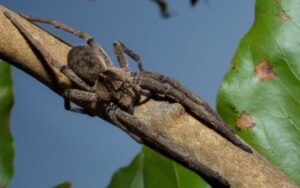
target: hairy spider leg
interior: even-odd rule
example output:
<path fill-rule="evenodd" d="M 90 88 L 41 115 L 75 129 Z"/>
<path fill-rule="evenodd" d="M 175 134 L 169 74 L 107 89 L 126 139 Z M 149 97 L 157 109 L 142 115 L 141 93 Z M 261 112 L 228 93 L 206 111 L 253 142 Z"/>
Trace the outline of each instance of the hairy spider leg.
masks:
<path fill-rule="evenodd" d="M 122 42 L 118 41 L 115 41 L 113 44 L 113 48 L 118 60 L 120 67 L 122 67 L 123 69 L 123 65 L 127 70 L 128 66 L 128 62 L 126 60 L 124 53 L 126 54 L 136 62 L 138 66 L 139 71 L 142 72 L 144 71 L 144 69 L 141 58 L 139 55 L 132 50 L 125 46 Z"/>
<path fill-rule="evenodd" d="M 66 89 L 64 93 L 64 106 L 66 110 L 73 112 L 84 114 L 91 116 L 95 116 L 92 114 L 87 110 L 83 108 L 77 108 L 71 107 L 71 105 L 70 100 L 74 101 L 78 101 L 88 103 L 90 104 L 90 108 L 95 109 L 96 109 L 97 105 L 97 97 L 95 94 L 95 93 L 90 92 L 77 89 Z"/>
<path fill-rule="evenodd" d="M 97 107 L 98 109 L 99 100 L 102 100 L 94 93 L 76 89 L 67 89 L 65 92 L 65 96 L 69 99 L 73 101 L 77 101 L 85 103 L 93 104 L 97 105 L 89 106 L 93 109 L 91 110 L 96 110 Z M 115 114 L 115 109 L 118 108 L 114 103 L 110 103 L 108 104 L 104 104 L 105 111 L 108 116 L 110 122 L 129 134 L 135 141 L 141 144 L 143 144 L 143 142 L 141 138 L 131 132 L 124 124 L 119 121 Z M 84 114 L 92 116 L 91 115 L 86 109 L 80 108 L 72 108 L 68 106 L 67 110 L 77 113 L 78 113 Z"/>
<path fill-rule="evenodd" d="M 159 136 L 150 129 L 149 130 L 148 126 L 132 115 L 127 113 L 128 112 L 123 111 L 119 108 L 114 108 L 114 115 L 122 124 L 130 126 L 132 130 L 136 134 L 140 135 L 141 138 L 143 138 L 143 142 L 161 152 L 165 155 L 173 159 L 177 160 L 183 164 L 187 164 L 190 168 L 198 172 L 198 174 L 203 178 L 213 187 L 230 187 L 229 182 L 217 172 L 210 168 L 202 162 L 198 161 L 192 161 L 191 158 L 184 156 L 179 153 L 173 152 L 172 149 L 174 147 L 172 143 L 163 137 Z M 197 165 L 192 164 L 197 162 Z"/>
<path fill-rule="evenodd" d="M 120 109 L 119 107 L 112 103 L 108 104 L 105 104 L 105 108 L 110 122 L 129 134 L 136 142 L 143 144 L 146 140 L 150 144 L 155 148 L 161 148 L 167 146 L 157 146 L 162 144 L 157 139 L 156 135 L 151 134 L 151 131 L 145 130 L 148 126 L 144 124 L 132 115 Z M 217 185 L 223 187 L 229 187 L 228 181 L 207 166 L 203 164 L 198 162 L 198 167 L 196 170 L 201 173 L 198 174 L 203 177 L 212 185 Z M 86 102 L 98 102 L 96 94 L 76 89 L 68 89 L 66 92 L 68 97 L 73 100 L 77 101 Z M 75 110 L 74 112 L 82 113 L 82 111 Z M 165 139 L 163 144 L 169 144 Z M 167 151 L 166 155 L 172 157 Z M 183 157 L 179 157 L 177 158 L 186 159 Z M 187 158 L 184 162 L 188 162 Z M 157 144 L 151 144 L 155 142 Z M 130 129 L 128 125 L 130 125 Z M 141 130 L 144 129 L 144 131 Z M 165 150 L 160 150 L 163 151 Z"/>
<path fill-rule="evenodd" d="M 28 41 L 39 51 L 47 63 L 51 65 L 60 71 L 64 74 L 74 83 L 79 87 L 85 90 L 90 91 L 93 89 L 87 84 L 79 77 L 69 68 L 65 65 L 61 65 L 58 61 L 59 60 L 54 59 L 50 54 L 42 45 L 38 40 L 34 39 L 32 35 L 8 12 L 4 12 L 4 14 L 15 26 Z"/>
<path fill-rule="evenodd" d="M 132 138 L 137 142 L 141 144 L 143 144 L 143 142 L 142 137 L 140 137 L 132 133 L 132 131 L 128 129 L 128 127 L 123 124 L 119 119 L 116 114 L 116 110 L 117 108 L 120 112 L 121 110 L 113 103 L 109 103 L 111 104 L 106 105 L 106 112 L 108 115 L 111 122 L 118 127 L 128 134 Z"/>
<path fill-rule="evenodd" d="M 171 86 L 167 85 L 164 84 L 160 82 L 150 78 L 141 77 L 140 80 L 139 84 L 141 88 L 149 90 L 169 97 L 181 104 L 187 109 L 198 119 L 205 122 L 204 124 L 208 126 L 214 130 L 235 145 L 247 152 L 252 153 L 252 150 L 240 140 L 239 140 L 229 127 L 227 127 L 225 123 L 220 122 L 214 114 L 212 114 L 206 110 L 203 106 L 196 103 L 182 93 Z"/>
<path fill-rule="evenodd" d="M 61 65 L 58 61 L 53 58 L 47 50 L 45 50 L 41 43 L 33 38 L 26 29 L 22 27 L 20 23 L 14 19 L 10 13 L 6 12 L 4 12 L 4 14 L 17 28 L 24 36 L 41 54 L 47 63 L 53 66 L 64 74 L 73 82 L 78 86 L 83 89 L 88 91 L 92 91 L 92 88 L 87 84 L 71 70 L 71 69 L 64 65 Z M 72 108 L 70 103 L 70 99 L 65 96 L 64 97 L 64 106 L 66 110 L 83 113 L 86 114 L 90 114 L 84 109 L 80 109 Z"/>
<path fill-rule="evenodd" d="M 126 70 L 128 69 L 128 63 L 126 58 L 122 47 L 120 43 L 118 42 L 114 42 L 113 45 L 113 49 L 117 59 L 118 63 L 120 67 Z"/>
<path fill-rule="evenodd" d="M 170 77 L 162 75 L 163 74 L 158 73 L 143 71 L 145 72 L 140 73 L 140 76 L 145 77 L 151 78 L 160 82 L 168 84 L 177 90 L 181 92 L 193 101 L 198 104 L 202 106 L 209 112 L 215 115 L 219 121 L 223 122 L 222 118 L 213 110 L 212 110 L 206 102 L 200 97 L 196 95 L 190 91 L 181 84 L 176 80 Z"/>
<path fill-rule="evenodd" d="M 112 62 L 106 52 L 97 41 L 96 41 L 88 34 L 84 32 L 79 31 L 70 26 L 55 20 L 43 18 L 29 16 L 22 13 L 19 15 L 31 22 L 38 22 L 48 24 L 53 26 L 59 29 L 63 30 L 72 34 L 84 40 L 90 47 L 98 50 L 99 52 L 99 53 L 104 60 L 106 68 L 107 67 L 111 67 L 113 66 Z"/>
<path fill-rule="evenodd" d="M 64 106 L 66 110 L 77 113 L 85 114 L 93 117 L 94 115 L 92 114 L 87 110 L 83 108 L 81 108 L 71 107 L 71 104 L 69 99 L 64 96 Z"/>
<path fill-rule="evenodd" d="M 118 41 L 115 41 L 113 44 L 113 49 L 116 56 L 119 64 L 122 69 L 123 67 L 126 71 L 128 68 L 128 63 L 126 59 L 125 54 L 126 54 L 136 62 L 138 66 L 139 72 L 132 74 L 134 78 L 133 82 L 129 85 L 132 86 L 136 93 L 139 93 L 146 96 L 150 96 L 151 94 L 148 90 L 144 90 L 141 88 L 140 88 L 138 84 L 141 71 L 142 72 L 144 72 L 144 68 L 142 62 L 141 57 L 136 53 L 132 50 L 125 46 L 122 42 Z"/>

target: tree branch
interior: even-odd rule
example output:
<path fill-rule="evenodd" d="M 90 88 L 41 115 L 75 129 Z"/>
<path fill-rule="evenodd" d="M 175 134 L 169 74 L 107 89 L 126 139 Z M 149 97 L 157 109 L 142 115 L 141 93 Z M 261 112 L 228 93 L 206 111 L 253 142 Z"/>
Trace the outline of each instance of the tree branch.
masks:
<path fill-rule="evenodd" d="M 199 167 L 203 164 L 219 174 L 222 182 L 222 178 L 228 181 L 231 187 L 271 187 L 275 188 L 288 187 L 297 187 L 295 184 L 256 153 L 251 154 L 246 152 L 235 146 L 214 131 L 208 128 L 189 114 L 185 110 L 180 104 L 161 101 L 150 100 L 135 108 L 134 115 L 141 123 L 137 128 L 130 125 L 121 128 L 130 135 L 142 139 L 145 144 L 174 159 L 188 168 L 200 174 Z M 0 5 L 0 57 L 15 66 L 21 69 L 41 82 L 59 95 L 64 89 L 73 87 L 69 80 L 61 73 L 54 68 L 48 66 L 42 61 L 39 58 L 19 32 L 3 14 L 4 11 L 10 11 Z M 61 40 L 18 16 L 12 12 L 18 21 L 37 39 L 42 43 L 54 58 L 58 59 L 62 64 L 66 64 L 67 60 L 67 54 L 71 47 Z M 98 115 L 103 118 L 104 116 L 103 112 L 99 111 Z M 124 116 L 124 121 L 131 117 Z M 78 104 L 87 108 L 84 104 Z"/>

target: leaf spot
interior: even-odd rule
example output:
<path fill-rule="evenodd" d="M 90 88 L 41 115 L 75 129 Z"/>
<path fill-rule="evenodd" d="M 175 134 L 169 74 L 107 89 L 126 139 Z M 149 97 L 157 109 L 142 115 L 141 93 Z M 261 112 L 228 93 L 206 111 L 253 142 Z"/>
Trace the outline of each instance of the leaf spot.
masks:
<path fill-rule="evenodd" d="M 231 64 L 231 67 L 230 67 L 232 71 L 237 72 L 238 70 L 237 69 L 237 65 L 235 63 Z"/>
<path fill-rule="evenodd" d="M 262 61 L 255 66 L 255 70 L 254 72 L 256 77 L 263 81 L 269 80 L 273 80 L 275 78 L 275 74 L 274 74 L 272 65 L 270 64 L 265 60 Z"/>
<path fill-rule="evenodd" d="M 252 118 L 250 116 L 247 112 L 243 111 L 240 115 L 236 120 L 236 124 L 237 128 L 242 129 L 240 130 L 245 130 L 254 128 L 256 126 L 255 122 L 253 122 Z"/>
<path fill-rule="evenodd" d="M 284 11 L 280 11 L 277 15 L 280 19 L 280 23 L 281 25 L 285 23 L 289 18 Z"/>
<path fill-rule="evenodd" d="M 280 0 L 274 0 L 275 5 L 276 4 L 279 4 L 280 2 Z"/>
<path fill-rule="evenodd" d="M 235 105 L 231 104 L 228 104 L 229 109 L 234 113 L 239 113 L 239 112 Z"/>

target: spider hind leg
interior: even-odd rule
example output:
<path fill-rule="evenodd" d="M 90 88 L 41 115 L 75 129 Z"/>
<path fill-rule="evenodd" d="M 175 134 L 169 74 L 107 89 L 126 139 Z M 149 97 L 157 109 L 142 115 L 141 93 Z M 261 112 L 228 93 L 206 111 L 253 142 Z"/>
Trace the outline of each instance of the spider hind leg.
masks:
<path fill-rule="evenodd" d="M 106 52 L 101 46 L 98 42 L 97 42 L 88 34 L 84 32 L 79 31 L 70 26 L 63 23 L 59 22 L 55 20 L 43 18 L 29 16 L 24 14 L 20 14 L 23 18 L 31 22 L 36 22 L 48 24 L 53 26 L 57 28 L 72 34 L 84 40 L 91 48 L 96 49 L 97 49 L 98 53 L 103 57 L 104 61 L 106 67 L 112 67 L 112 63 L 109 57 Z"/>
<path fill-rule="evenodd" d="M 31 44 L 38 50 L 45 61 L 49 64 L 57 69 L 64 74 L 74 83 L 81 88 L 85 90 L 91 90 L 91 87 L 87 84 L 71 70 L 71 69 L 64 65 L 60 64 L 60 62 L 52 57 L 51 55 L 43 46 L 38 40 L 34 39 L 32 35 L 8 12 L 4 12 L 4 14 L 20 32 L 29 42 Z"/>

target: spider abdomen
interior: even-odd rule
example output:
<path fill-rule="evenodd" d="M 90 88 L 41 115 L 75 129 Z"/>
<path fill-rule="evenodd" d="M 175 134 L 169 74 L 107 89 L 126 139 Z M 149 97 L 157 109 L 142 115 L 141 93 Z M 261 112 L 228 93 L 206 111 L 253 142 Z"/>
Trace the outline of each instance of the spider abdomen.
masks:
<path fill-rule="evenodd" d="M 68 63 L 68 67 L 72 69 L 77 75 L 85 81 L 91 86 L 95 83 L 100 72 L 104 70 L 105 68 L 103 59 L 96 50 L 86 46 L 76 46 L 71 49 L 68 55 L 68 60 L 67 58 Z"/>

